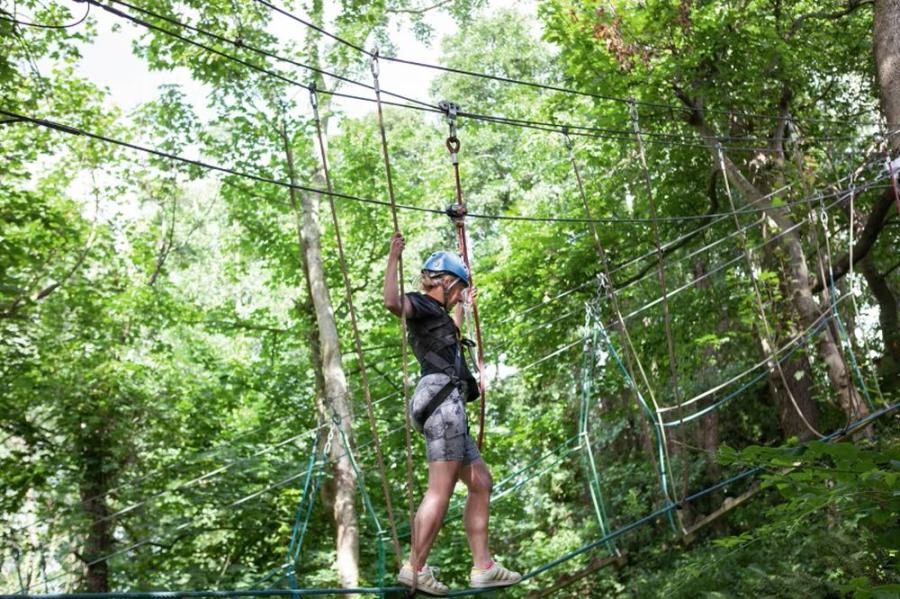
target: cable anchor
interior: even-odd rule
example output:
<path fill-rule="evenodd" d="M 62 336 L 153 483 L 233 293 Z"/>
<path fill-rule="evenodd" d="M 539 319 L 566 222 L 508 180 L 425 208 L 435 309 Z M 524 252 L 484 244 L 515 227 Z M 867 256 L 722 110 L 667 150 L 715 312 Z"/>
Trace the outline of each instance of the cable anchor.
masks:
<path fill-rule="evenodd" d="M 458 154 L 460 147 L 460 142 L 457 136 L 457 116 L 461 107 L 457 104 L 443 99 L 438 106 L 445 113 L 449 129 L 449 135 L 446 141 L 446 146 L 451 156 L 451 161 L 453 165 L 458 165 Z"/>

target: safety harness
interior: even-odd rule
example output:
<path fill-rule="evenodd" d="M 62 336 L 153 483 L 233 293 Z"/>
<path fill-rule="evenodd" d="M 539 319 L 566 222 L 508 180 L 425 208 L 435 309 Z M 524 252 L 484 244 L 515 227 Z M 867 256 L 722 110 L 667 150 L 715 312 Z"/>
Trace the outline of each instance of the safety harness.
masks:
<path fill-rule="evenodd" d="M 421 414 L 420 420 L 422 425 L 455 389 L 459 391 L 461 396 L 468 402 L 477 399 L 479 395 L 477 383 L 467 367 L 463 356 L 462 347 L 472 347 L 475 343 L 462 337 L 456 324 L 448 314 L 444 312 L 439 316 L 408 320 L 408 339 L 414 354 L 423 367 L 423 373 L 434 373 L 439 372 L 447 375 L 450 380 L 431 398 Z M 451 363 L 440 355 L 443 351 L 455 345 L 455 360 Z"/>

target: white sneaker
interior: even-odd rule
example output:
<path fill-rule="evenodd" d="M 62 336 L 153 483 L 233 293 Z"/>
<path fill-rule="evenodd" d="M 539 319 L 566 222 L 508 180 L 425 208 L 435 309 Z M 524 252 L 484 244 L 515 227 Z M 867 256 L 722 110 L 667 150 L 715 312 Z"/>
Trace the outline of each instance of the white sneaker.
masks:
<path fill-rule="evenodd" d="M 511 571 L 505 568 L 495 561 L 489 569 L 484 569 L 473 567 L 470 574 L 470 584 L 472 588 L 503 587 L 513 585 L 521 581 L 522 575 L 519 573 Z"/>
<path fill-rule="evenodd" d="M 416 590 L 430 595 L 443 596 L 449 594 L 449 587 L 436 579 L 431 567 L 425 565 L 415 578 L 415 583 Z M 411 565 L 407 560 L 403 565 L 398 576 L 398 581 L 403 585 L 412 588 L 415 574 Z"/>

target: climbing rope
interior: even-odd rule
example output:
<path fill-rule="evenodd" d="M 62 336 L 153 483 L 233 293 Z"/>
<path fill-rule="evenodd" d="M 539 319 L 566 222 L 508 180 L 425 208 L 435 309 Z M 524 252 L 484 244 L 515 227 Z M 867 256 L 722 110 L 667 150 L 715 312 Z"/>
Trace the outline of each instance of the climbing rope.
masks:
<path fill-rule="evenodd" d="M 409 381 L 407 353 L 407 331 L 405 307 L 406 302 L 403 273 L 402 252 L 398 259 L 398 270 L 400 297 L 401 343 L 404 409 L 404 424 L 406 451 L 406 463 L 408 514 L 410 529 L 414 530 L 415 510 L 414 506 L 413 473 L 410 400 L 408 387 Z M 378 49 L 372 53 L 371 66 L 382 152 L 394 234 L 400 233 L 386 134 L 383 115 L 379 78 Z M 415 593 L 418 581 L 417 562 L 418 558 L 415 545 L 415 534 L 411 538 L 411 558 L 413 574 L 412 592 Z"/>
<path fill-rule="evenodd" d="M 781 362 L 772 358 L 772 353 L 774 346 L 773 337 L 762 297 L 754 263 L 747 247 L 748 241 L 746 233 L 741 233 L 739 244 L 746 262 L 756 305 L 762 326 L 763 341 L 765 345 L 763 351 L 769 362 L 769 370 L 777 373 L 782 383 L 783 389 L 796 413 L 805 426 L 812 434 L 821 439 L 823 436 L 809 421 L 798 404 L 781 366 Z M 729 204 L 736 228 L 741 230 L 741 224 L 736 212 L 736 208 L 730 184 L 723 151 L 721 145 L 717 143 L 716 148 L 718 164 L 724 183 Z"/>
<path fill-rule="evenodd" d="M 442 101 L 439 106 L 445 110 L 449 128 L 449 134 L 446 140 L 446 144 L 454 172 L 456 196 L 456 204 L 449 207 L 447 211 L 455 225 L 459 251 L 468 272 L 470 289 L 474 289 L 474 281 L 472 269 L 470 264 L 467 238 L 465 226 L 465 219 L 467 212 L 462 190 L 459 163 L 459 152 L 461 143 L 457 135 L 457 115 L 460 107 L 452 102 Z M 485 427 L 486 399 L 486 376 L 484 364 L 484 347 L 478 314 L 476 294 L 469 294 L 467 303 L 471 308 L 476 336 L 477 352 L 477 366 L 479 377 L 479 393 L 480 399 L 479 422 L 479 430 L 477 440 L 478 448 L 482 450 Z"/>
<path fill-rule="evenodd" d="M 656 263 L 657 275 L 662 294 L 662 305 L 664 329 L 666 340 L 670 374 L 672 388 L 680 409 L 681 395 L 677 372 L 677 363 L 674 350 L 674 343 L 671 330 L 671 320 L 669 308 L 669 300 L 665 275 L 662 265 L 663 255 L 659 233 L 658 218 L 652 183 L 646 158 L 636 102 L 632 98 L 629 104 L 631 121 L 635 136 L 639 161 L 644 181 L 647 187 L 647 196 L 651 219 L 651 226 L 657 259 Z M 666 457 L 668 461 L 668 444 L 665 439 L 665 430 L 660 427 L 660 433 L 663 438 L 663 446 Z M 687 482 L 687 472 L 685 469 L 684 486 L 685 493 Z M 654 403 L 654 407 L 658 415 L 658 406 L 651 394 Z"/>
<path fill-rule="evenodd" d="M 358 365 L 367 414 L 374 444 L 376 461 L 380 476 L 397 567 L 401 567 L 402 561 L 401 550 L 398 539 L 389 484 L 385 468 L 383 454 L 373 407 L 367 371 L 353 298 L 353 292 L 347 266 L 338 216 L 332 195 L 327 195 L 333 223 L 340 267 L 344 284 L 345 298 L 348 306 L 354 345 L 359 365 Z M 329 192 L 333 191 L 324 140 L 315 83 L 311 83 L 310 99 L 313 112 L 318 144 L 326 188 Z"/>
<path fill-rule="evenodd" d="M 611 280 L 611 270 L 607 253 L 604 248 L 597 228 L 594 223 L 577 160 L 574 151 L 574 144 L 570 137 L 566 134 L 565 141 L 585 216 L 591 223 L 591 230 L 603 272 L 602 276 L 598 281 L 599 285 L 597 303 L 604 292 L 609 299 L 619 328 L 625 341 L 626 349 L 624 369 L 628 380 L 634 381 L 633 368 L 629 354 L 637 365 L 646 389 L 652 394 L 652 389 L 638 353 L 633 344 L 619 305 L 617 291 Z M 668 469 L 667 462 L 660 462 L 657 468 L 662 489 L 667 501 L 670 501 L 666 473 Z M 643 400 L 636 385 L 628 385 L 634 392 L 639 405 Z M 657 410 L 657 416 L 650 421 L 656 430 L 660 421 Z M 588 445 L 591 467 L 595 470 L 593 455 Z M 586 309 L 586 314 L 589 324 L 592 315 L 590 310 Z M 668 453 L 662 452 L 663 459 L 668 460 Z M 588 329 L 596 333 L 596 326 Z M 651 461 L 656 461 L 651 454 Z M 597 346 L 596 340 L 593 346 Z"/>

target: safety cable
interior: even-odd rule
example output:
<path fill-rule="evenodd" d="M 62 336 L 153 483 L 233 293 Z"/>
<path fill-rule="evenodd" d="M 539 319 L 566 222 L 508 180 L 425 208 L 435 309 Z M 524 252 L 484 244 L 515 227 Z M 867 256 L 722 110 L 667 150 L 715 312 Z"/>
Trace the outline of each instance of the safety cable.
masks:
<path fill-rule="evenodd" d="M 523 315 L 547 306 L 576 292 L 596 284 L 596 275 L 592 275 L 587 281 L 561 292 L 554 296 L 510 314 L 501 319 L 497 324 L 503 324 Z M 664 251 L 688 238 L 714 226 L 731 217 L 731 213 L 717 213 L 709 216 L 715 217 L 709 222 L 663 244 Z M 759 202 L 776 197 L 794 184 L 787 184 L 754 200 L 749 201 L 747 206 L 737 209 L 739 215 L 762 212 L 763 208 L 753 207 Z M 656 252 L 655 248 L 629 259 L 617 266 L 612 267 L 610 274 L 614 274 L 642 260 L 654 256 Z M 858 187 L 851 185 L 851 198 L 858 194 L 869 190 L 882 188 L 876 185 L 883 177 L 879 176 L 873 181 Z M 810 204 L 818 201 L 818 196 L 809 196 L 797 201 L 780 203 L 776 208 L 791 207 L 803 204 Z M 843 191 L 839 189 L 822 195 L 823 199 L 840 195 Z M 717 244 L 720 241 L 715 241 L 700 248 L 699 252 Z M 838 184 L 852 176 L 852 174 L 842 178 L 835 183 Z"/>
<path fill-rule="evenodd" d="M 598 293 L 606 292 L 626 344 L 625 363 L 623 367 L 625 375 L 632 383 L 635 379 L 633 361 L 654 404 L 656 403 L 653 391 L 639 355 L 635 348 L 620 309 L 617 292 L 611 281 L 610 263 L 595 224 L 591 222 L 591 229 L 603 273 Z M 585 216 L 590 220 L 592 217 L 587 197 L 574 151 L 574 145 L 570 138 L 566 135 L 566 143 L 571 164 Z M 598 490 L 591 489 L 592 497 L 599 494 L 599 478 L 597 474 L 593 453 L 588 445 L 590 469 Z M 660 471 L 660 480 L 665 498 L 669 501 L 669 490 L 666 485 L 665 466 Z M 602 508 L 602 500 L 594 499 L 598 518 L 603 528 Z M 631 385 L 639 405 L 643 402 L 640 390 L 636 385 Z M 587 423 L 585 415 L 583 422 L 584 435 L 587 435 Z M 657 417 L 653 422 L 655 427 L 659 425 Z M 591 315 L 588 310 L 586 318 L 590 319 Z M 664 432 L 661 436 L 664 443 Z M 582 410 L 587 409 L 582 405 Z M 656 250 L 659 251 L 659 243 Z"/>
<path fill-rule="evenodd" d="M 561 134 L 567 131 L 574 135 L 619 141 L 633 141 L 628 131 L 561 123 L 552 123 L 460 111 L 459 116 L 474 120 Z M 284 62 L 352 84 L 371 89 L 369 85 L 332 72 L 287 58 L 247 44 L 240 38 L 229 38 L 182 22 L 176 19 L 118 0 L 110 0 L 116 3 L 228 44 L 254 52 L 269 58 Z M 135 24 L 164 34 L 256 71 L 275 78 L 284 83 L 309 89 L 308 85 L 265 67 L 260 66 L 223 51 L 185 37 L 178 33 L 153 24 L 114 8 L 100 3 L 96 0 L 84 0 Z M 384 90 L 380 92 L 413 104 L 403 104 L 383 100 L 381 104 L 440 114 L 440 108 L 420 100 Z M 647 143 L 705 149 L 704 144 L 666 139 L 649 139 Z M 371 98 L 321 89 L 320 93 L 358 101 L 373 102 Z M 767 153 L 777 151 L 767 147 L 729 147 L 728 151 L 735 152 Z M 654 132 L 644 132 L 648 135 L 672 138 L 677 134 Z M 856 138 L 827 138 L 852 140 Z M 681 139 L 688 139 L 691 135 L 684 135 Z M 721 138 L 727 140 L 737 138 Z"/>
<path fill-rule="evenodd" d="M 679 406 L 682 396 L 678 374 L 678 364 L 675 352 L 672 331 L 668 289 L 665 273 L 662 263 L 664 256 L 661 243 L 657 210 L 654 189 L 649 170 L 643 142 L 639 119 L 638 107 L 633 100 L 629 104 L 630 118 L 637 142 L 636 146 L 642 177 L 646 186 L 646 196 L 651 218 L 651 228 L 654 245 L 656 249 L 656 266 L 657 278 L 662 294 L 662 307 L 664 331 L 669 367 L 670 384 L 674 395 Z M 669 446 L 664 429 L 659 426 L 659 433 L 665 460 L 670 463 Z M 656 427 L 659 423 L 659 406 L 654 394 L 651 390 L 649 394 L 655 411 Z M 686 494 L 689 474 L 686 461 L 683 461 L 684 467 L 682 497 Z M 675 528 L 674 522 L 670 520 L 671 525 Z M 666 500 L 671 501 L 667 493 Z"/>
<path fill-rule="evenodd" d="M 366 594 L 402 593 L 409 590 L 403 587 L 364 587 L 360 588 L 332 588 L 244 590 L 220 591 L 213 590 L 88 593 L 28 594 L 0 595 L 0 599 L 193 599 L 207 598 L 227 599 L 247 597 L 282 597 Z M 523 581 L 533 578 L 615 539 L 635 529 L 657 520 L 672 511 L 740 481 L 764 472 L 764 467 L 754 467 L 720 481 L 685 498 L 681 502 L 660 508 L 609 533 L 532 570 L 523 576 Z M 826 436 L 822 442 L 829 443 L 848 436 L 879 419 L 900 410 L 900 404 L 894 404 L 881 409 Z M 468 589 L 450 592 L 449 597 L 477 595 L 494 591 L 488 589 Z M 24 588 L 29 591 L 38 581 Z M 64 573 L 47 580 L 47 582 L 66 574 Z"/>
<path fill-rule="evenodd" d="M 459 151 L 461 147 L 461 143 L 457 135 L 457 128 L 456 117 L 460 110 L 457 104 L 445 101 L 440 104 L 445 111 L 450 133 L 445 144 L 450 156 L 451 164 L 454 172 L 456 204 L 448 208 L 447 212 L 455 226 L 458 244 L 458 249 L 469 277 L 469 289 L 475 289 L 474 274 L 469 261 L 468 243 L 465 226 L 465 219 L 467 210 L 462 190 L 459 163 Z M 486 401 L 486 378 L 484 358 L 484 347 L 478 311 L 476 294 L 468 294 L 465 308 L 471 308 L 476 335 L 477 355 L 477 366 L 479 378 L 479 397 L 480 401 L 479 418 L 479 430 L 477 438 L 477 445 L 480 451 L 483 446 L 485 427 Z M 458 351 L 463 351 L 461 346 Z"/>
<path fill-rule="evenodd" d="M 601 94 L 535 82 L 489 74 L 389 56 L 380 56 L 384 60 L 419 67 L 478 78 L 568 94 L 623 104 L 628 104 L 633 99 Z M 358 52 L 370 57 L 372 53 L 359 45 L 333 33 L 265 0 L 254 0 L 260 4 L 284 16 L 318 32 Z M 739 117 L 774 120 L 783 120 L 783 115 L 771 115 L 720 109 L 703 108 L 705 113 L 722 114 L 731 117 Z M 678 112 L 690 112 L 696 110 L 690 107 L 645 101 L 635 101 L 636 105 Z M 829 119 L 808 117 L 800 120 L 810 122 L 825 122 L 846 124 L 848 120 L 839 118 Z M 870 121 L 857 121 L 862 124 Z"/>
<path fill-rule="evenodd" d="M 353 292 L 346 261 L 337 210 L 332 195 L 327 196 L 333 223 L 340 267 L 344 284 L 344 288 L 350 319 L 354 345 L 358 359 L 360 375 L 368 420 L 373 437 L 376 459 L 386 505 L 389 524 L 398 568 L 402 565 L 402 560 L 392 502 L 376 420 L 373 408 L 365 359 L 353 299 Z M 319 112 L 319 105 L 315 87 L 311 85 L 310 101 L 313 112 L 319 151 L 326 187 L 329 192 L 333 190 Z"/>
<path fill-rule="evenodd" d="M 18 119 L 24 122 L 76 136 L 82 136 L 144 153 L 195 166 L 206 170 L 219 172 L 281 187 L 295 189 L 362 203 L 390 207 L 390 202 L 343 193 L 300 184 L 283 181 L 266 176 L 249 173 L 137 144 L 113 138 L 46 119 L 28 116 L 0 109 L 0 114 Z M 483 214 L 468 212 L 469 217 L 490 220 L 578 223 L 589 224 L 586 218 L 535 217 L 495 214 Z M 650 219 L 636 218 L 610 218 L 592 218 L 595 223 L 641 224 L 650 222 Z M 658 222 L 676 222 L 688 220 L 704 220 L 713 217 L 724 217 L 730 214 L 715 214 L 673 217 L 660 217 Z M 445 210 L 394 203 L 396 209 L 440 215 L 446 215 Z M 786 203 L 777 207 L 785 208 L 792 204 Z"/>
<path fill-rule="evenodd" d="M 20 20 L 14 17 L 5 16 L 0 13 L 0 20 L 12 23 L 15 26 L 21 26 L 41 29 L 56 30 L 60 30 L 72 28 L 81 25 L 90 16 L 91 7 L 89 4 L 86 10 L 82 17 L 72 23 L 64 24 L 48 24 L 33 22 L 28 22 Z M 1 13 L 11 14 L 4 10 L 0 10 Z"/>
<path fill-rule="evenodd" d="M 172 488 L 158 492 L 138 502 L 129 505 L 97 520 L 92 521 L 91 525 L 100 523 L 134 511 L 161 497 L 174 493 L 178 493 L 189 488 L 213 479 L 237 466 L 253 462 L 258 458 L 301 439 L 308 435 L 322 431 L 327 425 L 322 424 L 271 444 L 265 445 L 250 455 L 228 461 L 217 467 L 194 476 L 190 479 Z M 52 517 L 40 518 L 13 531 L 19 533 L 27 530 L 42 523 L 54 520 L 67 511 L 74 510 L 79 505 L 105 497 L 143 481 L 145 476 L 133 482 L 126 483 L 77 503 L 58 509 Z M 397 393 L 393 392 L 375 401 L 373 405 L 378 405 L 394 397 Z M 239 473 L 249 469 L 240 468 Z"/>
<path fill-rule="evenodd" d="M 747 247 L 748 240 L 746 234 L 742 232 L 739 244 L 744 256 L 751 281 L 756 307 L 759 316 L 762 324 L 763 348 L 764 355 L 771 358 L 771 353 L 774 346 L 773 336 L 762 297 L 754 263 Z M 780 362 L 772 358 L 769 363 L 769 368 L 777 372 L 783 388 L 794 410 L 804 425 L 812 434 L 821 439 L 824 435 L 817 430 L 809 421 L 797 402 Z M 723 149 L 717 143 L 716 148 L 717 164 L 724 182 L 726 193 L 734 218 L 736 229 L 741 230 L 740 220 L 735 212 L 736 207 L 731 188 L 728 171 L 725 164 Z"/>
<path fill-rule="evenodd" d="M 401 349 L 402 359 L 402 384 L 404 403 L 404 424 L 406 459 L 406 478 L 409 526 L 414 531 L 415 508 L 414 503 L 414 485 L 411 426 L 411 399 L 409 395 L 408 350 L 407 343 L 406 298 L 403 271 L 402 250 L 398 256 L 398 280 L 399 292 Z M 381 149 L 383 159 L 394 237 L 400 236 L 400 230 L 394 191 L 390 158 L 383 115 L 379 77 L 380 69 L 377 52 L 372 55 L 370 64 L 376 101 L 378 126 L 380 135 Z M 411 550 L 410 561 L 413 565 L 413 577 L 412 592 L 416 590 L 418 578 L 416 546 L 414 534 L 411 540 Z"/>
<path fill-rule="evenodd" d="M 782 362 L 798 348 L 800 344 L 824 326 L 831 317 L 828 311 L 823 311 L 811 324 L 780 347 L 766 353 L 764 359 L 748 367 L 739 373 L 682 403 L 683 406 L 692 405 L 724 389 L 737 382 L 746 376 L 761 368 L 766 367 L 771 370 L 773 361 Z M 683 419 L 685 423 L 692 420 L 713 407 L 717 407 L 731 398 L 731 397 L 718 401 L 712 405 Z M 661 414 L 676 410 L 678 406 L 670 406 L 659 409 Z M 679 421 L 671 421 L 663 424 L 668 427 L 681 426 L 683 423 Z M 825 436 L 813 429 L 814 436 L 820 439 Z M 745 390 L 758 379 L 742 386 L 740 390 Z M 848 295 L 844 295 L 837 302 L 844 301 Z"/>

